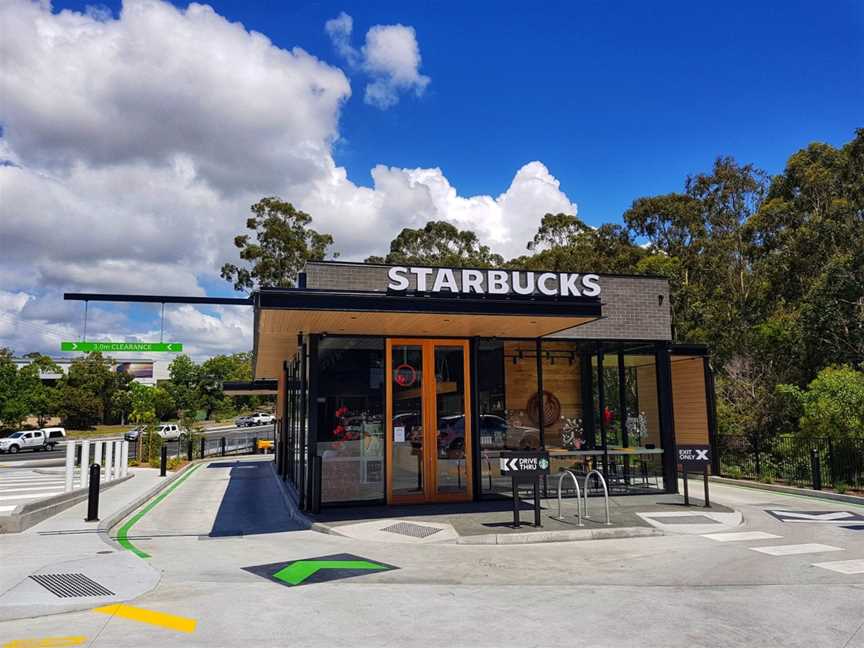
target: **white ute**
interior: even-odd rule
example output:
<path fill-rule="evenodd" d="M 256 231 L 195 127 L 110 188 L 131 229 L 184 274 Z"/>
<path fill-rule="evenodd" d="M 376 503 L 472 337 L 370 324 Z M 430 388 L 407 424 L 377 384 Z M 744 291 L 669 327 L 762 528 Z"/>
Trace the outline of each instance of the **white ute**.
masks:
<path fill-rule="evenodd" d="M 41 430 L 33 430 L 31 431 L 18 431 L 13 433 L 8 437 L 0 439 L 0 452 L 4 453 L 7 452 L 13 454 L 17 453 L 22 450 L 40 451 L 38 450 L 48 449 L 48 445 L 45 433 Z"/>

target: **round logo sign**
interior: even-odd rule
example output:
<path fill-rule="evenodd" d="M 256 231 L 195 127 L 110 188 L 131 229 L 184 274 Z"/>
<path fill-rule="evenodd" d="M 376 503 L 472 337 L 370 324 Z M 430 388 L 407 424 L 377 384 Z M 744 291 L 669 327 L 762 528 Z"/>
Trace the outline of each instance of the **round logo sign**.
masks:
<path fill-rule="evenodd" d="M 417 372 L 410 364 L 401 364 L 394 369 L 394 379 L 397 384 L 402 387 L 409 387 L 415 383 L 417 379 Z"/>
<path fill-rule="evenodd" d="M 541 470 L 546 470 L 549 466 L 549 462 L 548 460 L 544 458 L 540 458 L 538 463 Z"/>

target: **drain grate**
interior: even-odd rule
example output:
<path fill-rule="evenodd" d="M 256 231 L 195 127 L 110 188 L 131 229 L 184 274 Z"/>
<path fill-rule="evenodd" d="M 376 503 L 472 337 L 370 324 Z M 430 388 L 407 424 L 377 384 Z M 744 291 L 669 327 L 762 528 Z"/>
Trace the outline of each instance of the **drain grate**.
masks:
<path fill-rule="evenodd" d="M 114 593 L 81 573 L 68 573 L 64 574 L 42 574 L 30 575 L 30 578 L 38 583 L 58 597 L 66 598 L 75 597 L 108 596 L 113 596 Z"/>
<path fill-rule="evenodd" d="M 404 535 L 417 538 L 424 538 L 432 535 L 442 530 L 437 528 L 415 524 L 407 522 L 400 522 L 380 530 L 384 531 Z"/>

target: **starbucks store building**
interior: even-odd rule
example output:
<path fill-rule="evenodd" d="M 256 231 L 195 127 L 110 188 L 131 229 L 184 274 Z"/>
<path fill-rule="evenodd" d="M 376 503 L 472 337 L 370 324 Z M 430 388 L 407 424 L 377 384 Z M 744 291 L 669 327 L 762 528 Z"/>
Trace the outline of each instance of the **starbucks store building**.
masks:
<path fill-rule="evenodd" d="M 511 496 L 511 479 L 500 471 L 499 457 L 504 451 L 542 449 L 550 453 L 550 476 L 544 484 L 548 494 L 557 494 L 556 472 L 567 469 L 579 474 L 600 469 L 614 495 L 676 492 L 676 444 L 714 445 L 713 382 L 705 346 L 671 344 L 670 287 L 665 279 L 645 276 L 388 266 L 339 262 L 308 263 L 295 289 L 261 289 L 253 295 L 255 378 L 278 380 L 276 460 L 279 474 L 296 488 L 302 509 L 314 512 L 325 506 L 459 502 Z"/>

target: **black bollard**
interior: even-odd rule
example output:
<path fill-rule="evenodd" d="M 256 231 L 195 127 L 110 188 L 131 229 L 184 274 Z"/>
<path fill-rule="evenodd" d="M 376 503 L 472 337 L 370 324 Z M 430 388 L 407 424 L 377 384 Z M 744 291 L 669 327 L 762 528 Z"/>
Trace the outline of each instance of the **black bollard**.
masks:
<path fill-rule="evenodd" d="M 202 460 L 205 456 L 205 447 L 206 441 L 205 437 L 202 436 L 200 440 L 200 451 Z"/>
<path fill-rule="evenodd" d="M 101 469 L 99 465 L 94 463 L 90 467 L 88 501 L 88 510 L 85 522 L 99 521 L 98 514 L 100 486 L 100 481 Z"/>
<path fill-rule="evenodd" d="M 257 441 L 258 441 L 257 437 L 253 437 L 252 442 L 252 454 L 257 454 Z"/>
<path fill-rule="evenodd" d="M 188 461 L 192 461 L 193 457 L 193 441 L 194 441 L 191 435 L 188 438 L 187 455 L 187 459 Z"/>
<path fill-rule="evenodd" d="M 221 441 L 221 455 L 224 457 L 226 454 L 226 438 L 222 436 Z"/>
<path fill-rule="evenodd" d="M 818 448 L 811 448 L 811 462 L 812 484 L 812 488 L 815 490 L 822 490 L 821 467 Z"/>
<path fill-rule="evenodd" d="M 167 445 L 163 444 L 161 448 L 160 467 L 160 476 L 162 477 L 166 476 L 167 466 Z"/>

